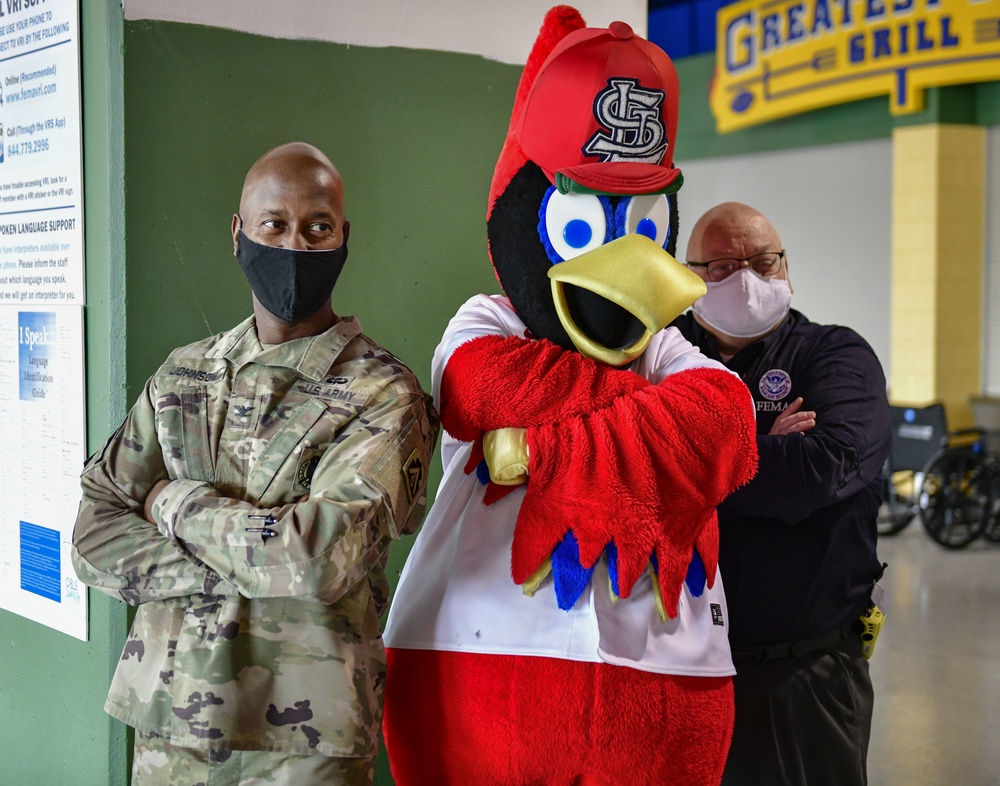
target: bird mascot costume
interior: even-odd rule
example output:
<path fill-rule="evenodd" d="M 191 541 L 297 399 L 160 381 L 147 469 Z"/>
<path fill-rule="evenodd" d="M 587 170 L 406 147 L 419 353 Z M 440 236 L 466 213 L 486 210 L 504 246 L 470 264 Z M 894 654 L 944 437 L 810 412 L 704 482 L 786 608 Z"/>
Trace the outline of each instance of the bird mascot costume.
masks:
<path fill-rule="evenodd" d="M 683 180 L 673 161 L 678 102 L 677 74 L 667 54 L 618 21 L 604 29 L 588 28 L 575 8 L 559 6 L 549 10 L 520 80 L 509 130 L 493 177 L 487 216 L 488 251 L 504 296 L 475 295 L 453 316 L 433 357 L 433 388 L 446 435 L 442 443 L 443 481 L 402 573 L 385 633 L 388 662 L 383 730 L 393 776 L 398 785 L 447 786 L 718 784 L 729 745 L 733 713 L 726 603 L 717 571 L 718 533 L 715 506 L 756 471 L 754 417 L 749 393 L 738 378 L 704 356 L 666 325 L 705 292 L 704 282 L 673 258 L 677 232 L 676 193 Z"/>

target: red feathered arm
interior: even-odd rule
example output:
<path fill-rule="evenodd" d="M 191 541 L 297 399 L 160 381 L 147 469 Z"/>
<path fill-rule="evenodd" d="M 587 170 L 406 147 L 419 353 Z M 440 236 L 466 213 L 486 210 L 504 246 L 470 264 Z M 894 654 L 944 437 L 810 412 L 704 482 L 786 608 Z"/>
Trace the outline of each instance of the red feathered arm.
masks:
<path fill-rule="evenodd" d="M 506 427 L 526 427 L 530 458 L 530 479 L 516 526 L 511 569 L 515 581 L 522 584 L 542 563 L 570 529 L 579 541 L 581 565 L 591 567 L 612 539 L 617 547 L 619 592 L 626 597 L 653 553 L 657 555 L 660 580 L 668 613 L 673 617 L 692 549 L 697 545 L 711 583 L 718 555 L 714 508 L 728 493 L 751 478 L 756 467 L 755 427 L 750 397 L 741 382 L 729 372 L 707 368 L 683 371 L 654 386 L 635 373 L 608 367 L 544 341 L 483 336 L 455 350 L 444 371 L 441 390 L 442 425 L 456 438 L 476 442 L 485 431 Z"/>
<path fill-rule="evenodd" d="M 729 493 L 752 477 L 756 469 L 755 423 L 749 395 L 739 378 L 716 368 L 697 368 L 673 374 L 660 383 L 620 397 L 605 408 L 556 424 L 529 428 L 530 478 L 515 530 L 511 573 L 518 584 L 527 579 L 562 539 L 567 529 L 572 529 L 579 544 L 581 565 L 591 567 L 609 542 L 614 542 L 618 552 L 618 588 L 627 597 L 654 552 L 667 615 L 675 617 L 681 588 L 695 546 L 704 563 L 709 586 L 714 583 L 718 547 L 715 508 Z"/>
<path fill-rule="evenodd" d="M 511 337 L 483 336 L 459 346 L 448 360 L 442 378 L 440 402 L 441 425 L 454 437 L 463 441 L 476 441 L 487 431 L 508 427 L 526 427 L 554 423 L 607 406 L 617 398 L 649 385 L 648 381 L 634 373 L 599 364 L 575 352 L 567 352 L 548 340 L 534 340 Z"/>

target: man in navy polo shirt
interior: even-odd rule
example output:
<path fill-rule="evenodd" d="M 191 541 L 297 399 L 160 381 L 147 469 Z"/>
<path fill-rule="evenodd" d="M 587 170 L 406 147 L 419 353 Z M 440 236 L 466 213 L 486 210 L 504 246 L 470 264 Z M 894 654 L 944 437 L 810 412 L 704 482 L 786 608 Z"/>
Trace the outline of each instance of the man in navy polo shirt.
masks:
<path fill-rule="evenodd" d="M 731 495 L 719 506 L 720 562 L 730 615 L 730 637 L 737 674 L 734 680 L 736 716 L 734 736 L 723 780 L 724 786 L 864 784 L 874 693 L 862 648 L 860 618 L 872 604 L 871 592 L 883 569 L 876 555 L 876 518 L 881 496 L 880 470 L 892 444 L 884 371 L 869 345 L 850 328 L 815 324 L 790 306 L 792 292 L 786 254 L 775 227 L 755 209 L 739 203 L 724 203 L 709 210 L 693 227 L 687 250 L 687 265 L 707 282 L 708 293 L 672 324 L 703 352 L 742 376 L 756 404 L 759 470 L 754 479 Z"/>

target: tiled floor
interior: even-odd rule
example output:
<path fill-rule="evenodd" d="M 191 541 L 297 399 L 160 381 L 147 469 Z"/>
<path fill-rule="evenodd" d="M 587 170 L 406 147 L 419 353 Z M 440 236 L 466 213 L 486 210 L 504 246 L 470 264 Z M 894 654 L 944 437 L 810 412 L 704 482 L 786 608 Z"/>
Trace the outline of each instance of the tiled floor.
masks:
<path fill-rule="evenodd" d="M 917 520 L 900 534 L 879 540 L 879 557 L 889 564 L 884 582 L 891 594 L 891 605 L 871 663 L 875 694 L 875 707 L 868 765 L 870 786 L 998 786 L 1000 782 L 1000 545 L 981 540 L 960 551 L 945 550 L 928 537 Z"/>

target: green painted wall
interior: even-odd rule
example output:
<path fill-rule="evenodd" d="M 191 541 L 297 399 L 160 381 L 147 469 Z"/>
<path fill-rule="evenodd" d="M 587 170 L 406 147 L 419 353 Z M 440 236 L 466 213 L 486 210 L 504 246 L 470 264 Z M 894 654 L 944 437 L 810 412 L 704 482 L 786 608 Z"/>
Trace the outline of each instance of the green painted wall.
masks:
<path fill-rule="evenodd" d="M 125 131 L 127 291 L 127 378 L 129 402 L 172 347 L 227 329 L 250 313 L 250 290 L 233 257 L 230 226 L 246 170 L 262 152 L 281 142 L 300 139 L 316 144 L 332 158 L 345 178 L 347 217 L 351 221 L 350 258 L 333 296 L 336 312 L 359 314 L 366 332 L 407 362 L 429 389 L 431 356 L 448 320 L 469 295 L 498 290 L 487 256 L 484 214 L 490 178 L 505 133 L 520 69 L 467 55 L 339 46 L 320 42 L 279 40 L 191 25 L 137 22 L 125 24 Z M 389 573 L 394 582 L 411 542 L 395 547 Z M 380 762 L 379 783 L 391 783 L 384 760 Z M 432 484 L 439 480 L 439 462 L 435 460 Z"/>
<path fill-rule="evenodd" d="M 227 328 L 250 313 L 250 290 L 232 255 L 230 224 L 246 169 L 270 146 L 299 138 L 311 142 L 330 154 L 346 183 L 347 216 L 352 225 L 350 258 L 334 294 L 335 311 L 359 314 L 366 332 L 396 353 L 429 384 L 429 359 L 448 319 L 468 295 L 497 287 L 486 255 L 485 212 L 489 180 L 505 132 L 519 69 L 470 56 L 271 39 L 191 25 L 137 22 L 125 26 L 125 83 L 129 356 L 127 360 L 130 399 L 171 347 Z"/>
<path fill-rule="evenodd" d="M 130 402 L 171 348 L 226 329 L 251 313 L 250 290 L 232 254 L 230 226 L 246 170 L 267 148 L 300 138 L 325 150 L 343 174 L 351 230 L 350 257 L 333 296 L 337 313 L 359 315 L 366 333 L 406 361 L 429 389 L 431 355 L 449 319 L 469 295 L 499 290 L 486 254 L 485 213 L 489 181 L 507 126 L 520 69 L 473 56 L 274 39 L 192 25 L 143 21 L 125 24 L 125 127 L 127 299 L 127 394 Z M 399 548 L 393 561 L 398 571 L 406 548 Z"/>

